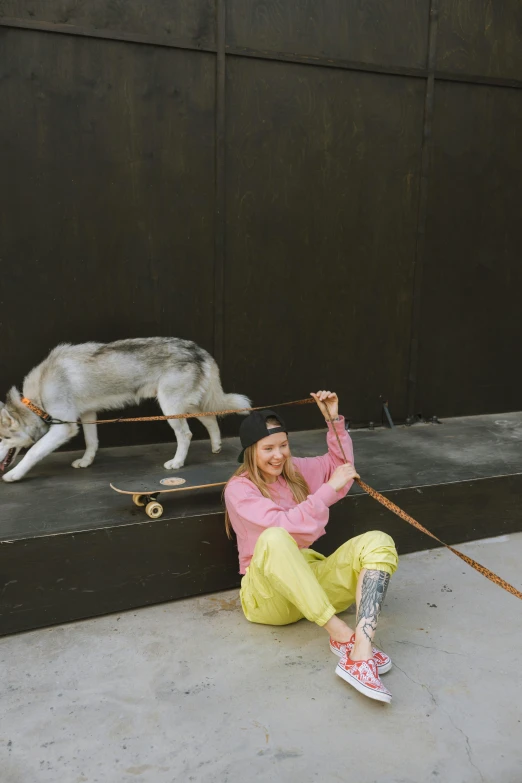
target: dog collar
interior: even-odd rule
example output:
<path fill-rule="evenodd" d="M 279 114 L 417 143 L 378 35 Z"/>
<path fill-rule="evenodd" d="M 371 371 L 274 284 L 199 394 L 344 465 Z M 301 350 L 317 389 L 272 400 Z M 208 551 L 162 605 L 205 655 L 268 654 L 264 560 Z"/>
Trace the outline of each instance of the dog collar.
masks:
<path fill-rule="evenodd" d="M 41 420 L 50 425 L 53 421 L 51 416 L 43 410 L 37 406 L 37 405 L 27 398 L 23 397 L 20 401 L 41 419 Z"/>

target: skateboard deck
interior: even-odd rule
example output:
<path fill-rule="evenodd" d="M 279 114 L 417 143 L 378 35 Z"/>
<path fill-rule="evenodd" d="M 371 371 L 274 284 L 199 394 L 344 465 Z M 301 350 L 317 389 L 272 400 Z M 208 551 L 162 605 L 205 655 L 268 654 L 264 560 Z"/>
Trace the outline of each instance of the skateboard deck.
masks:
<path fill-rule="evenodd" d="M 130 495 L 134 504 L 139 507 L 143 507 L 146 514 L 152 519 L 157 519 L 162 516 L 164 509 L 158 497 L 162 495 L 224 486 L 233 473 L 238 464 L 217 464 L 193 465 L 182 468 L 177 471 L 177 475 L 165 475 L 161 477 L 161 472 L 153 476 L 148 475 L 135 480 L 125 479 L 126 487 L 119 487 L 110 482 L 111 489 L 119 494 Z"/>

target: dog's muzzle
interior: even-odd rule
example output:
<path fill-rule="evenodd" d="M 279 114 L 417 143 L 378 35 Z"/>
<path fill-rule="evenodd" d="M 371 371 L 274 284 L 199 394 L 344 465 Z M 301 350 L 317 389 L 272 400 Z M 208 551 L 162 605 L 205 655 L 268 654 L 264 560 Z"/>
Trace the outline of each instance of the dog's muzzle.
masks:
<path fill-rule="evenodd" d="M 16 452 L 16 448 L 11 448 L 4 459 L 0 464 L 0 471 L 5 472 L 12 462 Z"/>

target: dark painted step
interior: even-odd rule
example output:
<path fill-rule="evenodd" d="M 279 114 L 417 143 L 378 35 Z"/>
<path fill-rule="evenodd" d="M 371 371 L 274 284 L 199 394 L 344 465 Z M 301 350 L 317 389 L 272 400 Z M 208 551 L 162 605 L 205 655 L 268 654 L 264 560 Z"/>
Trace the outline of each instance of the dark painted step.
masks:
<path fill-rule="evenodd" d="M 125 496 L 118 495 L 108 488 L 109 482 L 126 488 L 142 475 L 169 475 L 161 466 L 173 455 L 174 446 L 162 444 L 155 446 L 102 449 L 91 469 L 73 470 L 69 464 L 78 454 L 60 453 L 47 458 L 22 483 L 0 485 L 0 635 L 234 587 L 239 584 L 236 549 L 225 537 L 220 489 L 163 495 L 164 516 L 153 522 Z M 395 502 L 449 544 L 522 530 L 519 500 L 522 488 L 522 413 L 448 419 L 443 424 L 353 431 L 357 467 L 363 479 Z M 381 528 L 393 536 L 401 554 L 431 547 L 436 543 L 381 507 L 355 486 L 346 499 L 332 508 L 328 532 L 314 547 L 327 555 L 348 538 L 370 529 Z M 187 468 L 170 474 L 196 473 L 211 482 L 230 475 L 237 466 L 238 441 L 228 438 L 220 455 L 211 455 L 208 441 L 192 442 Z M 292 433 L 291 440 L 296 457 L 324 453 L 325 431 Z M 466 567 L 456 560 L 455 567 Z"/>

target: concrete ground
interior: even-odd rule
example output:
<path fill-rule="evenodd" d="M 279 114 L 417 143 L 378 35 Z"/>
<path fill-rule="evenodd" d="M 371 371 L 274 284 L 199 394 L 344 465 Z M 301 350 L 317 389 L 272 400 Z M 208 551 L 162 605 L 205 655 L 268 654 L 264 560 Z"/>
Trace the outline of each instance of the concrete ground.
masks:
<path fill-rule="evenodd" d="M 404 556 L 390 587 L 378 632 L 378 643 L 393 656 L 394 669 L 382 678 L 395 697 L 392 705 L 382 705 L 363 697 L 334 674 L 336 659 L 329 651 L 325 632 L 305 621 L 286 628 L 249 625 L 242 617 L 236 590 L 0 639 L 1 684 L 0 747 L 1 783 L 169 783 L 176 781 L 203 783 L 346 781 L 369 783 L 521 783 L 522 779 L 522 652 L 522 602 L 487 581 L 444 549 Z M 520 588 L 522 533 L 461 546 L 462 550 Z"/>

